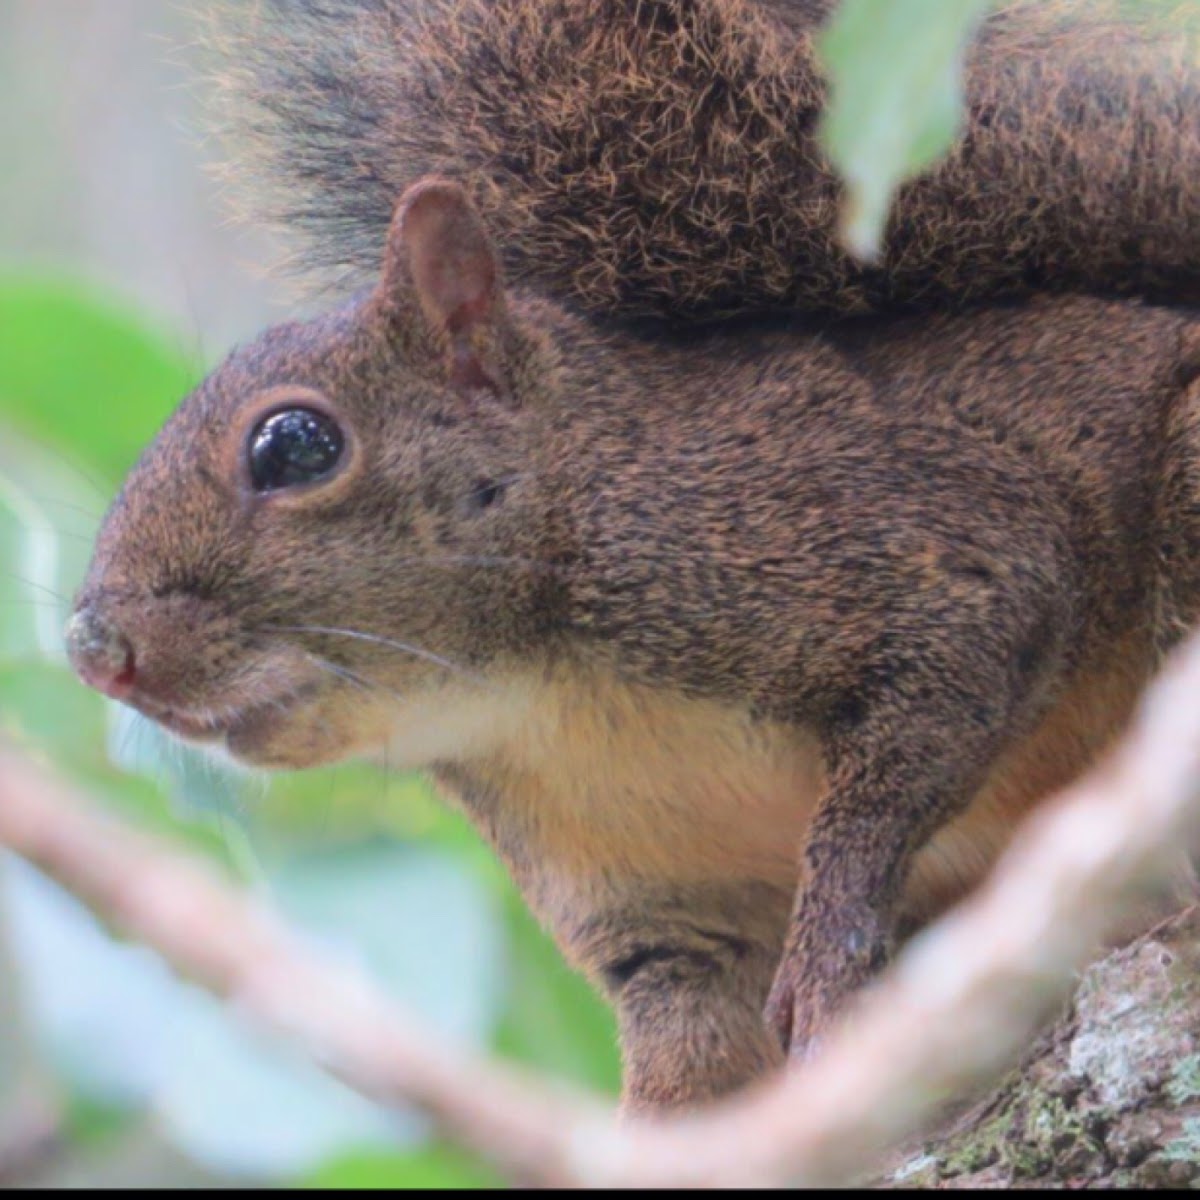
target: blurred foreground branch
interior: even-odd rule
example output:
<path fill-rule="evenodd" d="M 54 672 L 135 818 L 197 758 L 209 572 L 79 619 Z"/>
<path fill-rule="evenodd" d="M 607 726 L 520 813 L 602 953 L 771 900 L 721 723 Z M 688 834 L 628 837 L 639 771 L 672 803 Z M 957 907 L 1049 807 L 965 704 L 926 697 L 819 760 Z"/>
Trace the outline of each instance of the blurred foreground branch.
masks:
<path fill-rule="evenodd" d="M 23 1185 L 49 1162 L 53 1161 L 63 1148 L 65 1141 L 63 1125 L 58 1115 L 50 1104 L 39 1100 L 8 1115 L 0 1134 L 0 1190 Z"/>
<path fill-rule="evenodd" d="M 1028 822 L 983 889 L 915 942 L 830 1039 L 825 1053 L 812 1066 L 692 1116 L 623 1125 L 588 1099 L 455 1051 L 386 1003 L 365 980 L 333 964 L 249 898 L 239 894 L 197 862 L 95 812 L 56 780 L 15 752 L 0 749 L 0 842 L 45 870 L 114 925 L 158 950 L 176 969 L 214 991 L 259 1024 L 299 1040 L 317 1060 L 361 1093 L 386 1104 L 414 1103 L 432 1115 L 447 1135 L 491 1160 L 517 1181 L 551 1185 L 837 1185 L 861 1176 L 879 1154 L 928 1124 L 948 1102 L 992 1081 L 1025 1050 L 1105 935 L 1150 885 L 1162 879 L 1197 832 L 1200 783 L 1200 639 L 1194 637 L 1151 688 L 1124 743 L 1111 759 Z"/>

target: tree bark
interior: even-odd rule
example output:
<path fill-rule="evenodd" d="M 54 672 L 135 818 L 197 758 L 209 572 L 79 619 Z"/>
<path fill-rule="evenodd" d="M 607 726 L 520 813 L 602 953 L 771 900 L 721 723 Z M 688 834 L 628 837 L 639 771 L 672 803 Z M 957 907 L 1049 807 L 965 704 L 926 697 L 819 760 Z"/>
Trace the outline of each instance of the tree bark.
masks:
<path fill-rule="evenodd" d="M 986 1099 L 947 1119 L 937 1133 L 896 1153 L 874 1186 L 959 1188 L 1048 1187 L 1188 1187 L 1200 1183 L 1200 906 L 1192 906 L 1125 947 L 1096 962 L 1085 971 L 1070 1003 L 1052 1028 L 1038 1039 L 1023 1062 Z"/>

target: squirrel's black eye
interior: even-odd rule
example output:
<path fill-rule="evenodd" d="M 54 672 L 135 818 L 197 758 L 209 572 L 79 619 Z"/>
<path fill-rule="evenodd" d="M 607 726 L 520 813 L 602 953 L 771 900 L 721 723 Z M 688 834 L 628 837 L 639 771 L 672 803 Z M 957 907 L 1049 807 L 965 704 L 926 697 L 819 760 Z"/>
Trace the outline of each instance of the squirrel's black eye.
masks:
<path fill-rule="evenodd" d="M 261 423 L 251 437 L 249 449 L 251 480 L 256 491 L 268 492 L 318 481 L 337 467 L 345 448 L 345 438 L 337 424 L 328 416 L 309 409 L 296 409 L 277 413 Z"/>

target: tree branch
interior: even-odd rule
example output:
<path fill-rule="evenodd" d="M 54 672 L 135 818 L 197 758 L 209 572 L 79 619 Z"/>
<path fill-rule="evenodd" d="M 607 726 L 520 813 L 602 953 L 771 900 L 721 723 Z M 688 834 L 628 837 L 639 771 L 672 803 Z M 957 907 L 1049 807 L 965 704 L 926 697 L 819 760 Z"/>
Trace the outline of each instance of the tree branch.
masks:
<path fill-rule="evenodd" d="M 65 1142 L 65 1134 L 60 1114 L 49 1104 L 39 1099 L 16 1103 L 7 1115 L 4 1128 L 0 1132 L 0 1189 L 14 1188 L 26 1184 L 60 1152 Z"/>
<path fill-rule="evenodd" d="M 38 865 L 104 916 L 261 1024 L 302 1041 L 314 1058 L 358 1091 L 385 1104 L 415 1103 L 431 1115 L 447 1135 L 488 1158 L 517 1180 L 547 1185 L 832 1185 L 855 1179 L 885 1150 L 927 1124 L 949 1101 L 993 1080 L 1014 1061 L 1067 993 L 1076 972 L 1147 885 L 1163 878 L 1196 831 L 1200 770 L 1200 638 L 1193 638 L 1151 688 L 1123 745 L 1110 760 L 1026 823 L 986 884 L 955 912 L 919 937 L 830 1037 L 824 1054 L 806 1070 L 772 1080 L 696 1115 L 622 1125 L 584 1097 L 454 1051 L 383 1001 L 366 980 L 332 963 L 251 900 L 234 892 L 202 865 L 87 808 L 61 784 L 14 752 L 0 750 L 0 842 Z"/>

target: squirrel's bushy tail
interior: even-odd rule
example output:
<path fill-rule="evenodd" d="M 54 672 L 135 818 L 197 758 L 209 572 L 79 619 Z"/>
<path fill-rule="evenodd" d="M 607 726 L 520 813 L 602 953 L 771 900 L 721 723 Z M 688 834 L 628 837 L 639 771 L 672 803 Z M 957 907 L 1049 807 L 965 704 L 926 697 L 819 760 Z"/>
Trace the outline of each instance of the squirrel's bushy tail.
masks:
<path fill-rule="evenodd" d="M 406 186 L 426 174 L 462 179 L 493 226 L 513 277 L 600 314 L 649 314 L 687 320 L 782 308 L 842 313 L 963 302 L 1051 286 L 1146 292 L 1192 303 L 1200 294 L 1200 71 L 1185 40 L 1111 19 L 1084 0 L 1013 4 L 986 22 L 969 59 L 967 129 L 951 156 L 898 197 L 881 264 L 868 268 L 846 257 L 836 242 L 840 187 L 819 150 L 816 130 L 825 92 L 812 35 L 831 0 L 262 0 L 239 13 L 222 8 L 213 22 L 227 113 L 240 150 L 229 171 L 255 215 L 303 235 L 305 264 L 374 273 L 393 206 Z"/>

